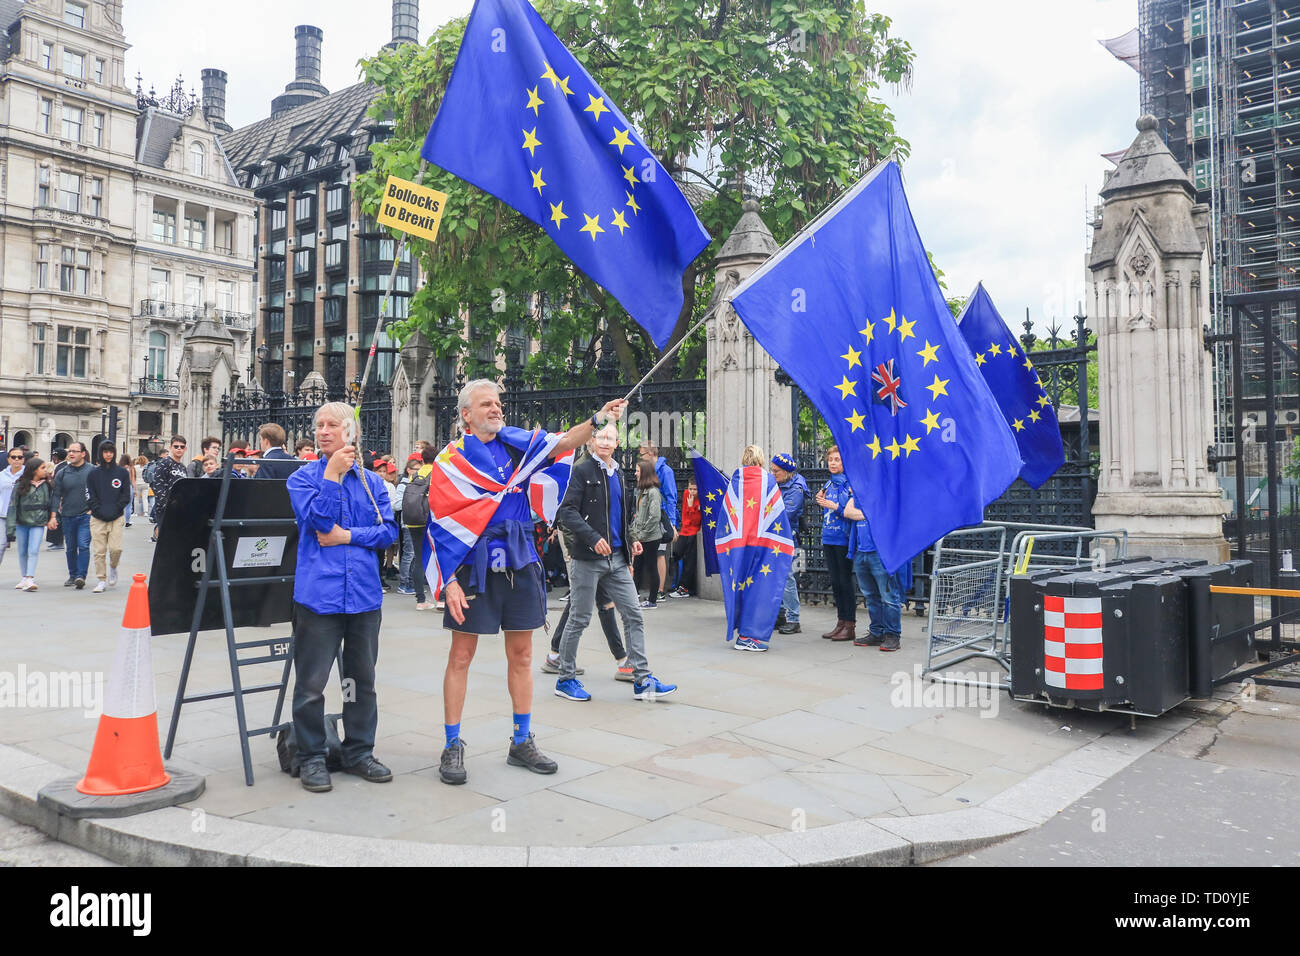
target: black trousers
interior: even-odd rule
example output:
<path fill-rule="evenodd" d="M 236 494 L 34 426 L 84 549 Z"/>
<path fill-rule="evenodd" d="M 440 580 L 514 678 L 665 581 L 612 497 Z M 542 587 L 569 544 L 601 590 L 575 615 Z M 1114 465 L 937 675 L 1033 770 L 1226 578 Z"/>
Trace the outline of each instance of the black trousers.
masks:
<path fill-rule="evenodd" d="M 302 604 L 294 603 L 294 666 L 293 721 L 300 763 L 315 757 L 325 758 L 327 751 L 324 718 L 324 690 L 337 654 L 342 645 L 343 715 L 344 739 L 342 745 L 344 763 L 351 766 L 372 754 L 377 727 L 377 698 L 374 684 L 382 610 L 350 614 L 318 614 Z"/>
<path fill-rule="evenodd" d="M 690 535 L 679 535 L 672 545 L 672 552 L 674 561 L 681 559 L 681 569 L 677 581 L 677 586 L 685 586 L 691 595 L 696 595 L 698 591 L 697 568 L 697 534 Z"/>
<path fill-rule="evenodd" d="M 847 545 L 823 545 L 838 620 L 856 623 L 857 595 L 852 561 L 847 557 L 848 549 Z"/>
<path fill-rule="evenodd" d="M 634 571 L 633 578 L 638 589 L 645 587 L 648 591 L 648 601 L 657 602 L 659 583 L 657 563 L 660 540 L 642 542 L 643 549 L 642 553 L 634 558 L 633 567 Z"/>

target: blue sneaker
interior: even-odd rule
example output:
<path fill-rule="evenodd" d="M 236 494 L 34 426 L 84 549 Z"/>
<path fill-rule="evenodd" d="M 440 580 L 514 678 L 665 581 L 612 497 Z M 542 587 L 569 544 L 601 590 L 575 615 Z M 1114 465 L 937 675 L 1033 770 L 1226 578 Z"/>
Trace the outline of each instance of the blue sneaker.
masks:
<path fill-rule="evenodd" d="M 767 643 L 751 638 L 738 637 L 735 642 L 735 649 L 741 651 L 762 652 L 766 652 L 768 649 Z"/>
<path fill-rule="evenodd" d="M 397 593 L 405 595 L 414 595 L 415 592 L 413 588 L 404 588 L 400 586 L 396 588 Z"/>
<path fill-rule="evenodd" d="M 586 692 L 581 682 L 575 678 L 557 681 L 555 692 L 556 696 L 575 701 L 588 701 L 592 699 L 590 694 Z"/>
<path fill-rule="evenodd" d="M 654 700 L 674 693 L 677 689 L 677 685 L 663 684 L 650 673 L 644 682 L 634 682 L 634 700 Z"/>

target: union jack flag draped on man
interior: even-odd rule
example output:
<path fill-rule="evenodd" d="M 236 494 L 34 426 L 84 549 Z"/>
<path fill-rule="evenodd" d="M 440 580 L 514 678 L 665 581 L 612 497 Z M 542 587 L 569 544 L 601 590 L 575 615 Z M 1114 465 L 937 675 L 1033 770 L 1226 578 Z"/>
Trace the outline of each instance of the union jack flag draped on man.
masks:
<path fill-rule="evenodd" d="M 439 453 L 429 480 L 430 519 L 426 531 L 431 548 L 424 572 L 436 598 L 440 597 L 444 585 L 468 556 L 506 495 L 527 493 L 530 509 L 549 524 L 553 523 L 570 476 L 575 453 L 565 453 L 552 464 L 546 465 L 562 435 L 541 430 L 531 431 L 504 425 L 496 438 L 521 456 L 512 474 L 504 483 L 499 480 L 495 465 L 482 442 L 458 440 L 450 443 Z"/>
<path fill-rule="evenodd" d="M 794 546 L 781 492 L 774 476 L 756 465 L 737 469 L 727 487 L 718 517 L 715 541 L 726 609 L 729 641 L 738 629 L 740 636 L 767 640 L 778 616 L 785 584 L 793 558 Z"/>

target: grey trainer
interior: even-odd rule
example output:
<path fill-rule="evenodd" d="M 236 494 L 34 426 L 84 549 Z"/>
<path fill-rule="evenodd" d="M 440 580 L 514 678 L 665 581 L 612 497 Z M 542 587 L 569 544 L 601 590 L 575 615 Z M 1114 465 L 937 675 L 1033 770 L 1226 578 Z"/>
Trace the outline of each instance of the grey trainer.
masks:
<path fill-rule="evenodd" d="M 439 773 L 440 778 L 444 783 L 452 785 L 459 785 L 467 782 L 467 772 L 464 766 L 464 743 L 459 737 L 448 743 L 442 752 Z"/>
<path fill-rule="evenodd" d="M 559 768 L 556 762 L 542 754 L 535 745 L 534 735 L 530 733 L 527 740 L 517 744 L 512 741 L 508 754 L 507 763 L 514 766 L 522 766 L 536 773 L 543 774 L 555 774 Z"/>

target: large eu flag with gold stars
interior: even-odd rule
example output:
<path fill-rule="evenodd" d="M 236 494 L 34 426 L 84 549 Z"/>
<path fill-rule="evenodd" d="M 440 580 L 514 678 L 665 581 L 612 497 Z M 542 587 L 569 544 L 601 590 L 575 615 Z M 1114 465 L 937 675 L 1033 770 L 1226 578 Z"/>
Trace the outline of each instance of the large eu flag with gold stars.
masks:
<path fill-rule="evenodd" d="M 476 0 L 444 98 L 421 151 L 423 158 L 500 199 L 542 227 L 572 261 L 613 296 L 661 349 L 670 337 L 683 304 L 682 272 L 706 246 L 710 239 L 683 194 L 621 112 L 525 0 Z"/>
<path fill-rule="evenodd" d="M 994 305 L 981 282 L 968 300 L 958 320 L 960 330 L 1015 437 L 1024 465 L 1019 476 L 1037 489 L 1064 464 L 1064 449 L 1056 413 L 1028 354 L 1024 353 Z"/>
<path fill-rule="evenodd" d="M 839 448 L 858 506 L 866 513 L 883 563 L 893 571 L 952 529 L 981 522 L 985 506 L 1003 493 L 1023 467 L 1016 443 L 948 309 L 908 207 L 898 167 L 891 161 L 879 165 L 735 291 L 731 303 L 755 338 L 807 394 L 824 417 Z"/>

